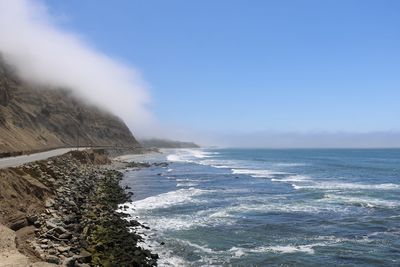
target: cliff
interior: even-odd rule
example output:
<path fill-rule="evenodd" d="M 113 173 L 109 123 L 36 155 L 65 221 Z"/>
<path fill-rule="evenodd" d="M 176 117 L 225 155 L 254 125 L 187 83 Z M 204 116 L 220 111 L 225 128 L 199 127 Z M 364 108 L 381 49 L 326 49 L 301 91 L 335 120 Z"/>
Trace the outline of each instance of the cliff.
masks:
<path fill-rule="evenodd" d="M 117 146 L 133 148 L 140 146 L 128 128 L 121 119 L 84 102 L 75 97 L 69 90 L 43 88 L 25 83 L 14 74 L 13 69 L 0 59 L 0 153 L 44 150 L 58 147 L 79 146 Z"/>
<path fill-rule="evenodd" d="M 143 139 L 139 141 L 144 147 L 151 148 L 198 148 L 201 147 L 192 142 L 187 142 L 177 141 L 162 139 Z"/>

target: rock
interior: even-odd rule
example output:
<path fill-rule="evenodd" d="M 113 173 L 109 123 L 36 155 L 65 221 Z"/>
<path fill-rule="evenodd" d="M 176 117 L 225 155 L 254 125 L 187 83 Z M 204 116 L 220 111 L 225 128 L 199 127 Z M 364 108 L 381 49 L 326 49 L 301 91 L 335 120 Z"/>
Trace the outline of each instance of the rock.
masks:
<path fill-rule="evenodd" d="M 45 200 L 45 207 L 47 208 L 51 208 L 54 204 L 55 203 L 54 199 L 49 198 Z"/>
<path fill-rule="evenodd" d="M 58 266 L 51 263 L 41 262 L 36 262 L 31 265 L 29 266 L 32 267 L 54 267 Z"/>
<path fill-rule="evenodd" d="M 41 223 L 38 219 L 37 221 L 35 221 L 33 225 L 37 228 L 40 228 L 41 227 Z"/>
<path fill-rule="evenodd" d="M 56 233 L 60 235 L 68 232 L 66 229 L 60 226 L 56 227 L 55 226 L 54 230 Z"/>
<path fill-rule="evenodd" d="M 64 223 L 67 224 L 75 223 L 77 220 L 77 216 L 73 214 L 65 216 L 64 217 Z"/>
<path fill-rule="evenodd" d="M 81 263 L 90 263 L 92 259 L 92 254 L 89 252 L 83 249 L 77 257 L 76 255 L 76 259 Z"/>
<path fill-rule="evenodd" d="M 59 258 L 53 255 L 46 255 L 45 258 L 46 262 L 50 263 L 59 264 L 60 264 L 60 262 Z"/>
<path fill-rule="evenodd" d="M 60 239 L 71 239 L 72 237 L 72 233 L 68 232 L 67 232 L 65 233 L 64 233 L 60 235 L 59 236 Z"/>
<path fill-rule="evenodd" d="M 38 215 L 36 214 L 30 214 L 26 216 L 26 218 L 28 222 L 30 225 L 34 225 L 37 221 L 38 219 Z"/>
<path fill-rule="evenodd" d="M 9 218 L 9 226 L 12 230 L 16 231 L 26 226 L 28 226 L 28 222 L 24 213 L 17 211 Z"/>
<path fill-rule="evenodd" d="M 67 258 L 63 261 L 62 266 L 65 267 L 75 267 L 76 265 L 76 258 L 74 257 L 70 257 L 68 258 Z"/>
<path fill-rule="evenodd" d="M 71 248 L 72 247 L 66 246 L 60 246 L 57 248 L 60 253 L 68 252 Z"/>
<path fill-rule="evenodd" d="M 133 220 L 129 221 L 129 222 L 128 226 L 131 227 L 141 226 L 141 225 L 138 221 L 134 220 Z"/>
<path fill-rule="evenodd" d="M 47 228 L 50 229 L 54 229 L 58 227 L 55 223 L 49 220 L 45 222 Z"/>

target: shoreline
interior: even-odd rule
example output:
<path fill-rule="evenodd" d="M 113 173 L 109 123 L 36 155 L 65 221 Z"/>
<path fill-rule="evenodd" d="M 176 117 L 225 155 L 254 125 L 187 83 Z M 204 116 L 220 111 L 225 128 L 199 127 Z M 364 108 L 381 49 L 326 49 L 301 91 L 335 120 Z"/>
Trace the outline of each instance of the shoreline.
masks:
<path fill-rule="evenodd" d="M 126 163 L 118 161 L 113 164 L 104 152 L 93 151 L 73 151 L 61 156 L 27 164 L 19 167 L 0 170 L 1 182 L 4 189 L 0 196 L 3 200 L 0 206 L 0 240 L 14 236 L 16 242 L 0 247 L 0 266 L 73 266 L 156 266 L 158 255 L 140 247 L 137 243 L 143 238 L 129 227 L 146 227 L 134 220 L 126 220 L 126 215 L 117 211 L 120 204 L 131 202 L 130 195 L 120 184 L 123 175 L 119 170 L 129 167 L 147 168 L 147 164 Z M 12 260 L 17 256 L 19 260 Z"/>

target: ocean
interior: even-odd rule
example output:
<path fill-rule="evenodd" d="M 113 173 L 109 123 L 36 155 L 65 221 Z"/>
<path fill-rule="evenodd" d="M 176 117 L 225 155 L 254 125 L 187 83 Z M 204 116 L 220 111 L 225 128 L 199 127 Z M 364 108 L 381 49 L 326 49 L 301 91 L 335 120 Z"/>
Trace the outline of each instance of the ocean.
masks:
<path fill-rule="evenodd" d="M 400 266 L 400 149 L 306 149 L 288 150 L 248 149 L 178 149 L 163 151 L 163 154 L 148 156 L 141 160 L 159 162 L 168 161 L 169 165 L 126 171 L 123 183 L 132 187 L 134 195 L 129 210 L 130 216 L 151 228 L 139 230 L 145 235 L 144 245 L 160 255 L 159 266 L 364 266 Z"/>

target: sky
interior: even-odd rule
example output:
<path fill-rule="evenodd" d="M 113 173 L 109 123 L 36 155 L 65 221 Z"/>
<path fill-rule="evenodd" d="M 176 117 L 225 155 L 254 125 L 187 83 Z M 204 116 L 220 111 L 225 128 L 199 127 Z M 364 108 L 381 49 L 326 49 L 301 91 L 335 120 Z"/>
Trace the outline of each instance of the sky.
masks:
<path fill-rule="evenodd" d="M 400 28 L 400 1 L 340 0 L 284 0 L 268 1 L 260 0 L 246 1 L 208 0 L 196 1 L 174 0 L 148 0 L 144 1 L 128 0 L 111 1 L 101 0 L 42 0 L 51 16 L 55 25 L 63 31 L 72 32 L 92 48 L 135 69 L 146 84 L 149 95 L 149 108 L 153 116 L 164 125 L 170 125 L 190 134 L 176 134 L 188 138 L 201 136 L 216 140 L 230 139 L 236 145 L 240 144 L 239 138 L 252 135 L 255 143 L 247 145 L 251 147 L 268 139 L 264 146 L 272 146 L 276 143 L 273 137 L 282 133 L 296 140 L 296 135 L 346 135 L 347 145 L 349 135 L 358 140 L 357 134 L 363 135 L 367 141 L 359 146 L 368 146 L 368 135 L 372 134 L 374 140 L 393 134 L 400 132 Z M 380 143 L 375 146 L 400 146 L 400 139 L 395 136 L 389 144 Z M 340 141 L 331 141 L 320 146 L 340 146 Z M 292 140 L 281 145 L 293 144 Z M 299 142 L 298 146 L 309 144 Z"/>

